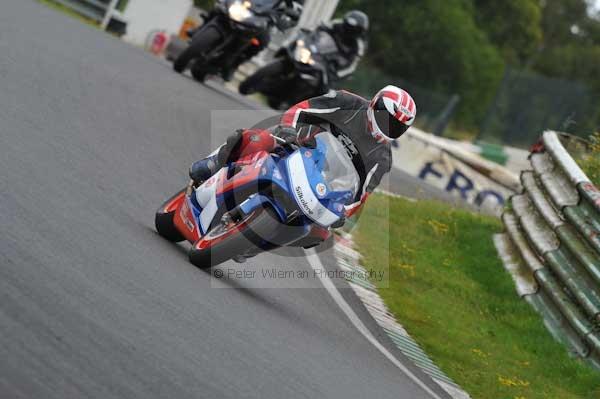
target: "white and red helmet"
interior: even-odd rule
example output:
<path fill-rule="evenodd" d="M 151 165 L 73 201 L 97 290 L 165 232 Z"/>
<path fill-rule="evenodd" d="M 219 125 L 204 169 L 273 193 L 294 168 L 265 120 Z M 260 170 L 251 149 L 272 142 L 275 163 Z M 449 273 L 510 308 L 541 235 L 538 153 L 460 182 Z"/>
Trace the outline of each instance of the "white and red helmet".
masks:
<path fill-rule="evenodd" d="M 416 116 L 416 105 L 409 93 L 393 85 L 388 85 L 377 93 L 370 103 L 367 112 L 367 117 L 369 124 L 369 129 L 374 138 L 379 142 L 397 139 L 413 124 Z"/>

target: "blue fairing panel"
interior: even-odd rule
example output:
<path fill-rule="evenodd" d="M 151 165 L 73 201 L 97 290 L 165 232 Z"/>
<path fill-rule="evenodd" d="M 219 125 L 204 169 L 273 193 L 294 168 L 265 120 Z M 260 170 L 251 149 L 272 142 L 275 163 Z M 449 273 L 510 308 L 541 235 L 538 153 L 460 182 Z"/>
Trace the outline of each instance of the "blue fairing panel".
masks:
<path fill-rule="evenodd" d="M 265 205 L 270 206 L 273 208 L 279 217 L 281 222 L 285 222 L 287 217 L 285 212 L 278 204 L 273 201 L 268 197 L 260 194 L 256 194 L 251 196 L 240 205 L 241 210 L 246 214 L 250 213 L 254 210 L 260 208 L 264 208 Z"/>

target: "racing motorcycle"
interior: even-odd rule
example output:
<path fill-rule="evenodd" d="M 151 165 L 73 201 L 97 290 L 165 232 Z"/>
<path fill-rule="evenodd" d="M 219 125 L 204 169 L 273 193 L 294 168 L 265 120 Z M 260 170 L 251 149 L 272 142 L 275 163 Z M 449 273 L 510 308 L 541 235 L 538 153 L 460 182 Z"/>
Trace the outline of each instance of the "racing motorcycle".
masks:
<path fill-rule="evenodd" d="M 189 45 L 174 61 L 173 67 L 176 72 L 181 73 L 185 71 L 191 63 L 191 74 L 197 81 L 203 81 L 208 74 L 222 74 L 227 81 L 229 72 L 256 53 L 256 50 L 252 51 L 251 47 L 264 48 L 267 44 L 260 41 L 269 37 L 269 29 L 274 26 L 283 31 L 293 26 L 301 14 L 295 9 L 280 10 L 281 0 L 218 0 L 213 10 L 206 17 L 205 23 L 192 35 Z"/>
<path fill-rule="evenodd" d="M 359 187 L 359 177 L 343 145 L 330 132 L 322 132 L 315 136 L 314 145 L 308 146 L 290 143 L 263 130 L 250 132 L 252 141 L 272 140 L 278 143 L 271 151 L 263 150 L 245 155 L 226 165 L 208 180 L 196 187 L 193 182 L 165 202 L 158 210 L 155 216 L 156 229 L 161 236 L 172 242 L 188 241 L 192 244 L 189 254 L 190 262 L 201 268 L 208 268 L 237 257 L 249 257 L 277 247 L 288 246 L 309 248 L 317 245 L 330 235 L 329 229 L 344 219 L 345 205 L 353 201 Z"/>
<path fill-rule="evenodd" d="M 286 109 L 290 106 L 306 99 L 327 93 L 330 88 L 329 68 L 331 59 L 339 54 L 339 50 L 335 41 L 329 33 L 321 30 L 311 32 L 303 29 L 297 39 L 277 52 L 273 61 L 257 71 L 240 84 L 239 93 L 246 95 L 256 93 L 260 93 L 267 97 L 268 105 L 275 109 Z"/>

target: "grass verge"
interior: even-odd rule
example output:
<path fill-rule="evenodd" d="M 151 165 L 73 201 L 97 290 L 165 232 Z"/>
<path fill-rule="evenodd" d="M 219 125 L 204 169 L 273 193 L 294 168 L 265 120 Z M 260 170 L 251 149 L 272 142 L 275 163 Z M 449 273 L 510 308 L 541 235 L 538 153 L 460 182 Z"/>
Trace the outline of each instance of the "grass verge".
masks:
<path fill-rule="evenodd" d="M 578 157 L 577 162 L 587 176 L 597 187 L 600 186 L 600 133 L 596 133 L 589 137 L 589 146 L 588 151 L 582 154 Z"/>
<path fill-rule="evenodd" d="M 449 208 L 444 204 L 426 201 L 414 202 L 375 194 L 370 200 L 359 221 L 354 239 L 362 254 L 364 267 L 387 271 L 389 262 L 389 288 L 380 288 L 380 294 L 391 311 L 442 370 L 475 398 L 495 399 L 570 398 L 600 398 L 600 375 L 580 361 L 569 357 L 565 348 L 554 340 L 544 327 L 540 318 L 527 303 L 517 296 L 511 277 L 504 270 L 493 245 L 492 235 L 502 230 L 500 222 L 496 219 Z M 389 255 L 379 249 L 389 239 Z M 389 232 L 384 228 L 389 222 Z"/>
<path fill-rule="evenodd" d="M 99 27 L 99 25 L 96 21 L 86 17 L 78 13 L 72 9 L 63 5 L 52 0 L 37 0 L 38 3 L 48 6 L 50 8 L 54 9 L 72 17 L 81 21 L 82 22 L 92 26 Z"/>

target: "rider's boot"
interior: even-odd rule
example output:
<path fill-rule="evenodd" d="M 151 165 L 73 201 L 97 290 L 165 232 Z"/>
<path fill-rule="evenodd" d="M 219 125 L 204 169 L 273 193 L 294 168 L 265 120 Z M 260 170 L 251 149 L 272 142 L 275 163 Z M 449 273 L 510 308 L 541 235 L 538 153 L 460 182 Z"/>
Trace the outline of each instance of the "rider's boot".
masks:
<path fill-rule="evenodd" d="M 189 171 L 189 175 L 196 185 L 200 185 L 214 175 L 221 167 L 218 160 L 218 154 L 216 154 L 195 162 L 191 166 Z"/>
<path fill-rule="evenodd" d="M 237 65 L 233 66 L 232 66 L 224 68 L 221 75 L 223 79 L 225 82 L 229 82 L 232 80 L 236 70 L 237 70 Z"/>

